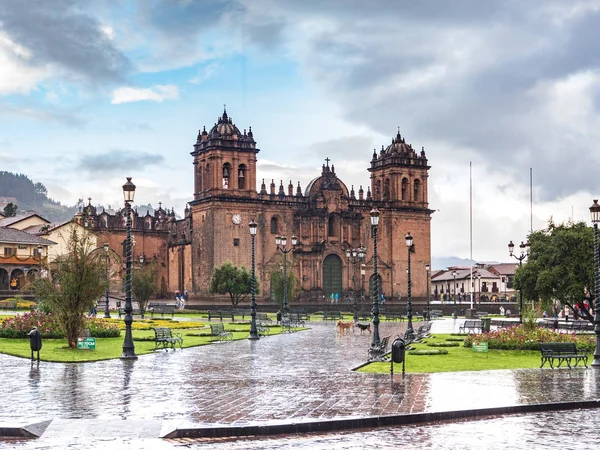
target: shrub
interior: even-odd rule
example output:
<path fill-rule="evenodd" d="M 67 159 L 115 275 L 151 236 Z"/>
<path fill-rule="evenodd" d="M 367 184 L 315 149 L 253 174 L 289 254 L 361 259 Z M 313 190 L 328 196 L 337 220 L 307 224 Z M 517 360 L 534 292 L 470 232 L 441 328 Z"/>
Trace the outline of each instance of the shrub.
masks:
<path fill-rule="evenodd" d="M 593 350 L 595 347 L 595 335 L 578 335 L 574 333 L 563 333 L 545 328 L 536 328 L 528 330 L 523 325 L 518 325 L 485 333 L 466 336 L 464 343 L 464 347 L 472 347 L 473 341 L 488 342 L 488 349 L 517 350 L 539 350 L 539 342 L 572 342 L 577 344 L 579 350 Z"/>
<path fill-rule="evenodd" d="M 423 355 L 443 355 L 448 354 L 448 351 L 443 349 L 421 349 L 423 350 L 419 350 L 409 351 L 408 354 L 410 355 L 414 355 L 418 356 Z"/>
<path fill-rule="evenodd" d="M 120 329 L 118 325 L 104 320 L 100 318 L 87 318 L 85 323 L 85 327 L 89 329 L 92 337 L 101 338 L 105 338 L 120 337 Z"/>
<path fill-rule="evenodd" d="M 428 343 L 427 346 L 430 347 L 458 347 L 460 346 L 459 342 L 434 342 L 432 343 Z"/>
<path fill-rule="evenodd" d="M 13 317 L 5 319 L 0 325 L 0 337 L 9 338 L 27 338 L 27 335 L 33 327 L 37 327 L 44 338 L 63 338 L 65 335 L 55 315 L 44 313 L 40 311 L 32 311 L 22 314 L 18 314 Z"/>

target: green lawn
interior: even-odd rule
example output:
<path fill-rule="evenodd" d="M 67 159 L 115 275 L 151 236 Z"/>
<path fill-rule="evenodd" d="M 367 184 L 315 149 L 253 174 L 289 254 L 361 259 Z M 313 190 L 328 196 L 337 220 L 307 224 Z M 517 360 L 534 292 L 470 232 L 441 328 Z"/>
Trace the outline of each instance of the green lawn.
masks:
<path fill-rule="evenodd" d="M 118 358 L 122 353 L 122 349 L 124 337 L 123 331 L 120 338 L 96 338 L 96 350 L 88 350 L 68 349 L 65 339 L 42 339 L 43 346 L 40 352 L 40 359 L 44 361 L 59 362 L 87 362 Z M 29 343 L 29 339 L 12 339 L 0 338 L 0 353 L 21 357 L 29 358 L 31 354 Z M 184 329 L 173 330 L 173 333 L 182 333 L 184 348 L 210 344 L 212 339 L 208 336 L 199 336 L 210 332 L 210 328 L 188 328 Z M 135 340 L 146 338 L 153 338 L 155 333 L 151 330 L 133 330 L 132 334 L 134 339 L 135 353 L 139 355 L 151 353 L 156 349 L 153 341 Z M 225 329 L 232 332 L 234 340 L 248 339 L 249 331 L 249 323 L 225 323 Z M 270 336 L 280 334 L 283 330 L 278 326 L 270 327 Z"/>
<path fill-rule="evenodd" d="M 469 348 L 464 348 L 461 342 L 459 347 L 442 347 L 449 352 L 445 355 L 411 355 L 407 351 L 405 362 L 405 371 L 413 373 L 424 373 L 470 371 L 529 368 L 538 368 L 541 363 L 540 351 L 504 350 L 491 350 L 487 353 L 478 353 Z M 375 362 L 367 365 L 358 370 L 359 372 L 378 373 L 390 373 L 390 362 Z M 439 347 L 428 347 L 427 343 L 445 341 L 452 336 L 445 334 L 439 334 L 420 343 L 413 344 L 414 349 L 442 349 Z M 402 371 L 402 364 L 394 364 L 394 372 Z"/>

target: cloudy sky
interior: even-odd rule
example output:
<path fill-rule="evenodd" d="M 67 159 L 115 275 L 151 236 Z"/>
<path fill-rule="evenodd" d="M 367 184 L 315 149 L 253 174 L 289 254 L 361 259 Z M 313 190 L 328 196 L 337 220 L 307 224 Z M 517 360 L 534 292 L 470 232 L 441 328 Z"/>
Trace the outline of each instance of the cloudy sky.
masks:
<path fill-rule="evenodd" d="M 181 214 L 193 191 L 191 150 L 199 129 L 212 126 L 226 103 L 228 113 L 241 130 L 251 126 L 260 149 L 258 177 L 302 184 L 318 175 L 325 156 L 331 158 L 340 179 L 356 188 L 370 184 L 367 169 L 373 150 L 389 143 L 398 129 L 415 148 L 424 146 L 432 168 L 429 179 L 430 207 L 436 211 L 432 223 L 432 257 L 469 257 L 469 165 L 472 161 L 473 199 L 473 257 L 477 260 L 507 260 L 507 242 L 524 240 L 530 228 L 530 167 L 533 174 L 533 229 L 542 228 L 547 221 L 588 220 L 592 199 L 600 196 L 596 172 L 598 167 L 600 62 L 600 1 L 524 0 L 422 0 L 147 0 L 115 2 L 107 0 L 3 0 L 0 4 L 0 170 L 23 173 L 47 186 L 50 197 L 69 205 L 90 196 L 93 203 L 116 206 L 122 202 L 121 186 L 129 175 L 137 186 L 136 203 L 162 203 Z"/>

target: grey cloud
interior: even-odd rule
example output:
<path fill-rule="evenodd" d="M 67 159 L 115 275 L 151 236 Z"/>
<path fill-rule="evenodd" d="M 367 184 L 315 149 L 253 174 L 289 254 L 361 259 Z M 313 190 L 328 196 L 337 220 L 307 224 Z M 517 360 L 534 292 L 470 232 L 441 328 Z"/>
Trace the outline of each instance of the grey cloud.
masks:
<path fill-rule="evenodd" d="M 112 172 L 117 168 L 122 168 L 126 167 L 133 168 L 140 170 L 146 167 L 161 164 L 165 161 L 163 155 L 158 155 L 145 152 L 118 150 L 113 150 L 102 154 L 86 155 L 81 157 L 78 164 L 78 169 L 84 170 L 95 173 L 103 173 Z"/>
<path fill-rule="evenodd" d="M 33 119 L 42 122 L 46 122 L 59 123 L 70 127 L 79 128 L 84 128 L 88 120 L 76 111 L 68 110 L 55 107 L 51 109 L 40 109 L 25 103 L 18 105 L 7 102 L 0 102 L 0 117 L 7 116 L 17 115 Z"/>
<path fill-rule="evenodd" d="M 17 43 L 32 51 L 33 58 L 22 62 L 30 64 L 54 64 L 65 69 L 70 73 L 91 82 L 122 81 L 124 76 L 131 69 L 131 64 L 127 57 L 115 47 L 111 41 L 101 30 L 101 24 L 94 18 L 79 11 L 80 3 L 73 0 L 33 0 L 25 2 L 18 0 L 5 0 L 0 7 L 0 27 Z"/>
<path fill-rule="evenodd" d="M 168 0 L 156 0 L 150 1 L 144 0 L 139 3 L 139 11 L 143 21 L 147 24 L 152 26 L 168 34 L 169 38 L 185 38 L 186 35 L 197 34 L 206 31 L 206 28 L 215 26 L 224 14 L 237 8 L 237 2 L 226 0 L 178 1 Z"/>

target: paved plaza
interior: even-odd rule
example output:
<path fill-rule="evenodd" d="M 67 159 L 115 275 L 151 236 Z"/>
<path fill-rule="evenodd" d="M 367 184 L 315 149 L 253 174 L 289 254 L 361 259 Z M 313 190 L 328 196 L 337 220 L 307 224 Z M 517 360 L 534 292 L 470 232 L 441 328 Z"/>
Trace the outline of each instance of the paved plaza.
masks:
<path fill-rule="evenodd" d="M 62 448 L 63 443 L 85 444 L 86 448 L 102 448 L 102 442 L 119 442 L 126 448 L 174 448 L 186 441 L 160 439 L 177 428 L 213 427 L 218 425 L 241 426 L 267 423 L 271 424 L 475 409 L 572 400 L 598 400 L 598 371 L 593 369 L 517 370 L 423 374 L 394 375 L 357 373 L 350 370 L 365 361 L 370 341 L 369 334 L 338 335 L 334 323 L 311 323 L 308 331 L 272 336 L 256 341 L 236 341 L 174 351 L 163 351 L 141 356 L 135 363 L 116 360 L 80 364 L 36 363 L 32 365 L 29 360 L 0 355 L 1 374 L 0 395 L 2 400 L 0 426 L 13 427 L 39 423 L 45 430 L 38 439 L 19 443 L 22 448 Z M 457 330 L 460 320 L 445 319 L 434 322 L 432 332 L 450 332 Z M 406 325 L 402 323 L 381 323 L 381 336 L 401 334 Z M 0 447 L 13 448 L 16 442 L 0 440 Z"/>

